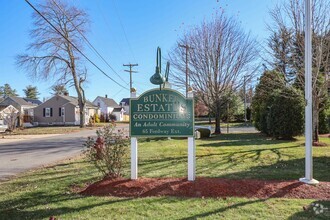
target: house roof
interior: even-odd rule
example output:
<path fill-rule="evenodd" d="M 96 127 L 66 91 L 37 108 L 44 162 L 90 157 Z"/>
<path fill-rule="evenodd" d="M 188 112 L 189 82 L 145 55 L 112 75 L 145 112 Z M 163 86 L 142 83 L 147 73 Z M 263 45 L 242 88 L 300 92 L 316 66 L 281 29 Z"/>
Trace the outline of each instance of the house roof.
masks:
<path fill-rule="evenodd" d="M 125 105 L 129 105 L 129 102 L 130 98 L 124 98 L 119 102 L 122 103 L 123 103 L 124 101 Z"/>
<path fill-rule="evenodd" d="M 19 112 L 14 106 L 10 105 L 6 107 L 4 106 L 0 106 L 0 115 L 2 115 L 4 113 L 15 113 Z"/>
<path fill-rule="evenodd" d="M 116 107 L 118 108 L 114 108 L 112 112 L 121 112 L 123 108 L 121 107 Z"/>
<path fill-rule="evenodd" d="M 62 95 L 57 95 L 59 96 L 69 101 L 67 102 L 69 103 L 65 103 L 67 104 L 70 103 L 74 105 L 78 105 L 78 99 L 79 98 L 70 96 Z M 87 100 L 86 101 L 86 107 L 97 108 L 99 107 L 95 105 L 91 102 Z"/>
<path fill-rule="evenodd" d="M 7 106 L 7 104 L 2 104 L 5 100 L 10 99 L 17 103 L 18 105 L 23 106 L 23 105 L 28 106 L 34 106 L 37 104 L 33 104 L 26 101 L 22 98 L 21 97 L 9 96 L 11 97 L 6 97 L 0 104 L 1 106 L 5 106 L 3 105 Z"/>
<path fill-rule="evenodd" d="M 107 98 L 99 96 L 95 99 L 97 99 L 98 98 L 102 100 L 107 107 L 112 107 L 116 108 L 120 106 L 114 101 L 114 100 L 110 98 Z"/>
<path fill-rule="evenodd" d="M 42 102 L 41 101 L 37 99 L 27 98 L 23 98 L 26 102 L 38 105 L 42 104 Z"/>

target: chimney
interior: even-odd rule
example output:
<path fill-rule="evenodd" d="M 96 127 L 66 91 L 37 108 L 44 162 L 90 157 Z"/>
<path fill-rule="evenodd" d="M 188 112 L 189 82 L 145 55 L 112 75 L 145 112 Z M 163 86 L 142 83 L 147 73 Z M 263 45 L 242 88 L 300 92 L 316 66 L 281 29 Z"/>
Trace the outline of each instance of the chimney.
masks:
<path fill-rule="evenodd" d="M 107 94 L 106 93 L 105 98 L 108 98 Z"/>

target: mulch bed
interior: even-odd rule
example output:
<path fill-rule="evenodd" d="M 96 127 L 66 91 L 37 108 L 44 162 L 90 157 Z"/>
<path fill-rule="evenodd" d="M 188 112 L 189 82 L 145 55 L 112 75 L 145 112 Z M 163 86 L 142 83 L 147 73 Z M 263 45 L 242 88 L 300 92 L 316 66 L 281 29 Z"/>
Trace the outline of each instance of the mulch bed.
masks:
<path fill-rule="evenodd" d="M 198 177 L 195 181 L 191 182 L 184 178 L 141 178 L 137 180 L 133 180 L 121 178 L 111 179 L 105 179 L 90 185 L 81 192 L 82 195 L 105 196 L 128 197 L 172 196 L 181 197 L 210 197 L 217 198 L 236 197 L 259 198 L 276 198 L 280 197 L 289 198 L 312 199 L 330 200 L 330 182 L 322 182 L 315 186 L 305 184 L 298 181 L 258 180 L 245 179 L 237 180 L 232 179 L 210 178 Z"/>

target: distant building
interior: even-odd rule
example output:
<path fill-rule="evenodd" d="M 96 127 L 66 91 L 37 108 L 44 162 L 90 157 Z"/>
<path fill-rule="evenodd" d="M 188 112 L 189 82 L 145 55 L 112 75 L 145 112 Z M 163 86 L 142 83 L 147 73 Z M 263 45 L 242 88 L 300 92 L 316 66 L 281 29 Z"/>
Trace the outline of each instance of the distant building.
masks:
<path fill-rule="evenodd" d="M 35 125 L 80 125 L 80 111 L 78 103 L 78 98 L 67 95 L 56 95 L 46 101 L 34 109 L 34 121 Z M 88 124 L 91 117 L 98 113 L 98 108 L 99 107 L 88 101 L 86 101 L 85 110 L 85 124 Z"/>
<path fill-rule="evenodd" d="M 23 98 L 19 97 L 9 96 L 4 99 L 4 100 L 0 102 L 0 107 L 2 108 L 7 107 L 11 105 L 19 111 L 18 114 L 19 117 L 18 122 L 18 126 L 23 126 L 25 122 L 26 123 L 28 124 L 33 122 L 34 118 L 34 108 L 38 106 L 40 104 L 37 104 L 42 102 L 38 101 L 40 100 Z"/>
<path fill-rule="evenodd" d="M 125 111 L 125 110 L 112 99 L 107 97 L 107 95 L 104 96 L 106 97 L 97 96 L 93 102 L 93 104 L 99 107 L 104 119 L 109 120 L 110 116 L 109 118 L 110 114 L 111 114 L 115 116 L 117 121 L 122 121 L 123 119 L 123 115 Z"/>
<path fill-rule="evenodd" d="M 120 106 L 124 108 L 125 112 L 125 114 L 129 115 L 130 112 L 129 101 L 131 99 L 127 98 L 123 98 L 120 102 Z"/>
<path fill-rule="evenodd" d="M 124 115 L 125 111 L 124 108 L 120 107 L 116 108 L 114 108 L 113 112 L 112 110 L 112 115 L 113 115 L 115 116 L 117 121 L 123 121 L 124 119 Z"/>

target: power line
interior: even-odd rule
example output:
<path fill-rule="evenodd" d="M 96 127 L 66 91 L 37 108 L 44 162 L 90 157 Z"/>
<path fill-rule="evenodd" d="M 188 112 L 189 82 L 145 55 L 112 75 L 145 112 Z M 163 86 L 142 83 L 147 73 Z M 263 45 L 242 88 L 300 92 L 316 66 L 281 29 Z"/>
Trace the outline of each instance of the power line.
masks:
<path fill-rule="evenodd" d="M 98 0 L 96 1 L 97 5 L 99 11 L 102 16 L 102 18 L 108 29 L 110 33 L 111 35 L 112 33 L 111 37 L 113 37 L 114 42 L 115 40 L 115 45 L 117 45 L 122 58 L 127 57 L 128 54 L 126 50 L 124 50 L 121 43 L 119 43 L 118 38 L 117 40 L 116 34 L 112 34 L 113 31 L 112 30 L 111 25 L 110 25 L 108 20 L 104 14 L 104 13 L 101 6 L 100 7 L 99 1 L 101 0 Z"/>
<path fill-rule="evenodd" d="M 80 50 L 65 36 L 56 28 L 53 24 L 32 5 L 29 1 L 30 0 L 25 0 L 31 8 L 41 16 L 53 29 L 57 32 L 70 44 L 87 60 L 102 73 L 111 80 L 118 85 L 123 88 L 127 89 L 127 88 L 120 84 L 107 74 L 91 60 Z"/>
<path fill-rule="evenodd" d="M 114 5 L 115 10 L 120 24 L 122 29 L 127 43 L 130 51 L 132 55 L 134 60 L 136 61 L 136 59 L 133 51 L 128 39 L 124 26 L 120 17 L 119 13 L 117 9 L 115 0 L 112 0 L 112 1 Z"/>
<path fill-rule="evenodd" d="M 90 48 L 101 58 L 114 73 L 126 84 L 128 84 L 113 68 L 103 57 L 90 42 L 84 35 L 75 25 L 66 13 L 64 9 L 59 5 L 55 2 L 57 1 L 52 0 L 52 1 L 62 12 L 67 18 L 69 21 L 73 26 L 80 34 L 87 43 Z"/>

